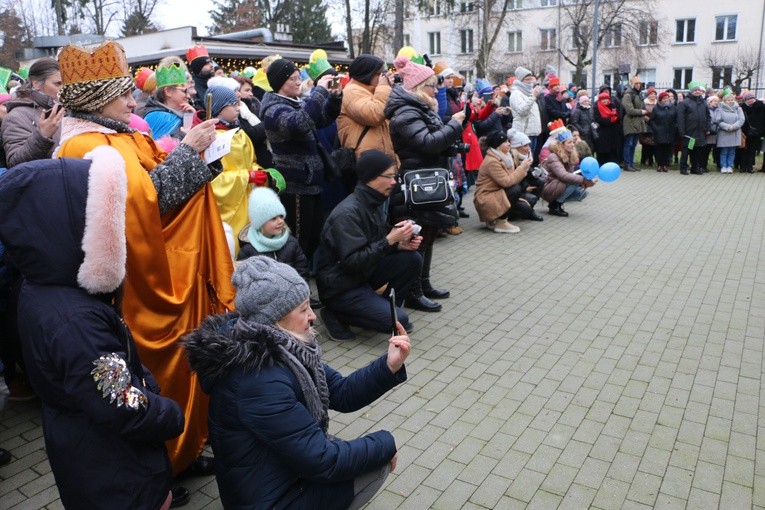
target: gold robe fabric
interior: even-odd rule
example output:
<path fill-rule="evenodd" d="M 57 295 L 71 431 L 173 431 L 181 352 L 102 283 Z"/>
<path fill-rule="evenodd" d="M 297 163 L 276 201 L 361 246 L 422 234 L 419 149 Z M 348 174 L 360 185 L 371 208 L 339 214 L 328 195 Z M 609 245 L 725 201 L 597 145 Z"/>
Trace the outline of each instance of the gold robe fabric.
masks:
<path fill-rule="evenodd" d="M 185 414 L 185 431 L 177 438 L 166 443 L 175 475 L 187 468 L 201 452 L 208 435 L 208 397 L 201 390 L 196 374 L 192 373 L 178 342 L 181 336 L 196 328 L 206 316 L 233 309 L 235 292 L 231 282 L 233 266 L 215 199 L 209 184 L 200 189 L 190 200 L 170 213 L 160 216 L 156 190 L 148 173 L 167 156 L 150 138 L 140 133 L 106 133 L 98 124 L 80 121 L 80 131 L 91 125 L 94 131 L 77 134 L 63 141 L 58 152 L 58 157 L 81 158 L 96 146 L 109 145 L 115 148 L 125 160 L 128 180 L 128 194 L 126 210 L 127 263 L 123 309 L 124 318 L 135 339 L 142 362 L 153 374 L 160 386 L 163 394 L 179 403 Z"/>

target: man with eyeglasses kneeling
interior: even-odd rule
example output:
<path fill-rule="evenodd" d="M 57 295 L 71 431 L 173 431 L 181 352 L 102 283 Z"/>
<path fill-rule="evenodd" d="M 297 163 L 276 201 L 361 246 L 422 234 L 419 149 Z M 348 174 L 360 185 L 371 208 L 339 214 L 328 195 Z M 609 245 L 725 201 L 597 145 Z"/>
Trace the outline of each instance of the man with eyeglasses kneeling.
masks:
<path fill-rule="evenodd" d="M 387 209 L 384 204 L 397 185 L 397 171 L 393 160 L 382 151 L 371 149 L 363 153 L 357 161 L 358 183 L 352 194 L 345 198 L 330 214 L 322 229 L 318 254 L 317 284 L 319 296 L 325 307 L 320 310 L 322 321 L 329 336 L 334 340 L 353 340 L 355 336 L 348 326 L 354 326 L 386 333 L 391 333 L 391 307 L 389 303 L 390 290 L 395 289 L 397 319 L 409 333 L 414 328 L 401 306 L 413 283 L 419 276 L 423 261 L 417 250 L 422 239 L 418 234 L 418 226 L 408 220 L 402 221 L 390 228 L 387 223 Z"/>

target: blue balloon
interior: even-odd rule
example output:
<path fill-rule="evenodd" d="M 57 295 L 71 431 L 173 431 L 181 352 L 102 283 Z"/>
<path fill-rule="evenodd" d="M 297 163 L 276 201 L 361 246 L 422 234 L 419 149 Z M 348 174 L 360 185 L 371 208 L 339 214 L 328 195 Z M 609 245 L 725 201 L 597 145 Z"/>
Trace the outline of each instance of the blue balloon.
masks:
<path fill-rule="evenodd" d="M 583 159 L 580 163 L 581 172 L 584 177 L 588 179 L 593 179 L 598 175 L 599 167 L 598 163 L 596 159 L 590 156 Z"/>
<path fill-rule="evenodd" d="M 601 166 L 598 172 L 598 175 L 601 180 L 605 182 L 612 182 L 618 179 L 621 174 L 621 169 L 617 163 L 613 162 L 608 162 Z"/>

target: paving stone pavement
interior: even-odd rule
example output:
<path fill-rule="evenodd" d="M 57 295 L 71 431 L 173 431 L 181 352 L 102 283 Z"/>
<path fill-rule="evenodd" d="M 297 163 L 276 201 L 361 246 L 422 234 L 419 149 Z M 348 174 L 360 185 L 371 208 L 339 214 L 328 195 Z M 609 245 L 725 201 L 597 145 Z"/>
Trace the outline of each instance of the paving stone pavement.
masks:
<path fill-rule="evenodd" d="M 760 265 L 765 227 L 765 175 L 683 176 L 645 171 L 623 175 L 616 183 L 597 183 L 585 203 L 566 205 L 570 218 L 545 217 L 544 223 L 521 221 L 519 235 L 498 235 L 481 228 L 470 202 L 463 235 L 437 241 L 432 281 L 453 291 L 440 314 L 413 313 L 413 347 L 407 367 L 409 380 L 368 408 L 350 415 L 333 414 L 330 432 L 347 439 L 381 428 L 392 430 L 399 446 L 399 466 L 368 509 L 663 508 L 765 509 L 765 381 L 762 374 L 765 331 L 765 268 Z M 10 404 L 0 417 L 0 445 L 12 451 L 15 460 L 0 469 L 0 509 L 62 508 L 44 450 L 37 403 Z M 342 343 L 323 340 L 325 360 L 346 374 L 385 352 L 385 336 L 362 333 L 359 341 Z M 213 477 L 186 480 L 194 495 L 187 508 L 222 509 Z"/>

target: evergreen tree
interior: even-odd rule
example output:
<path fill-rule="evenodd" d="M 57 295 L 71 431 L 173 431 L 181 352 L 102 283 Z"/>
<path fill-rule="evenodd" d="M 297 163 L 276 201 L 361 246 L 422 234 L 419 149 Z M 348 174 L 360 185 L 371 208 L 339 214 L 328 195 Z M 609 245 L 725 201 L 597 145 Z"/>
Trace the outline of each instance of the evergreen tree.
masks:
<path fill-rule="evenodd" d="M 215 8 L 209 12 L 213 24 L 207 27 L 210 34 L 215 35 L 240 31 L 262 26 L 261 8 L 255 0 L 223 0 L 219 1 L 214 1 Z"/>
<path fill-rule="evenodd" d="M 0 66 L 6 67 L 12 69 L 18 69 L 19 64 L 15 55 L 17 51 L 30 45 L 30 41 L 27 39 L 22 21 L 12 9 L 5 9 L 0 12 Z"/>
<path fill-rule="evenodd" d="M 326 10 L 323 0 L 296 0 L 290 4 L 289 16 L 290 20 L 290 26 L 293 42 L 304 44 L 315 44 L 332 41 L 331 27 L 326 18 Z"/>

